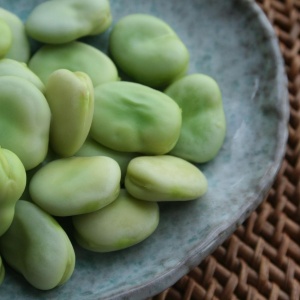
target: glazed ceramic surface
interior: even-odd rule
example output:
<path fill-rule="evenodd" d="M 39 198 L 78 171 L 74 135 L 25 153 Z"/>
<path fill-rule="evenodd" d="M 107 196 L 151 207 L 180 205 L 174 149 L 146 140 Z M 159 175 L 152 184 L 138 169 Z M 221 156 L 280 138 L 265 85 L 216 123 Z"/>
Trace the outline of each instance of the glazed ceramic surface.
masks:
<path fill-rule="evenodd" d="M 287 84 L 282 61 L 276 38 L 271 26 L 254 1 L 248 0 L 151 0 L 111 0 L 111 8 L 115 23 L 123 16 L 133 13 L 149 13 L 161 18 L 171 25 L 189 49 L 191 56 L 190 73 L 204 73 L 216 79 L 222 91 L 225 111 L 228 125 L 226 140 L 218 156 L 212 161 L 200 167 L 207 177 L 209 184 L 208 193 L 201 199 L 185 203 L 160 204 L 161 219 L 157 230 L 152 236 L 140 244 L 129 249 L 107 254 L 92 253 L 79 248 L 74 241 L 77 259 L 75 271 L 70 281 L 65 285 L 52 291 L 42 292 L 34 289 L 25 282 L 22 277 L 7 268 L 6 277 L 0 289 L 0 299 L 144 299 L 161 291 L 171 285 L 195 266 L 228 237 L 262 201 L 272 184 L 285 150 L 288 117 Z M 0 0 L 0 6 L 16 13 L 24 20 L 33 7 L 42 1 L 34 0 Z M 89 38 L 85 41 L 107 51 L 108 32 L 100 37 Z M 39 46 L 34 44 L 33 49 Z"/>

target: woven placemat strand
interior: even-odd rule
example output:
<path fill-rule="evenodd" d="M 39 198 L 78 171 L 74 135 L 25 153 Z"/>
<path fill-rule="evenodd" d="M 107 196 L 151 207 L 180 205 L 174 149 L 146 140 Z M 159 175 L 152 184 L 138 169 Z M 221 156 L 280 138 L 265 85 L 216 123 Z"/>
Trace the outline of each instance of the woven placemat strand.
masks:
<path fill-rule="evenodd" d="M 266 199 L 232 235 L 197 267 L 169 288 L 151 299 L 156 300 L 168 300 L 235 299 L 273 299 L 284 299 L 300 300 L 300 294 L 300 154 L 300 37 L 300 0 L 256 0 L 273 25 L 280 42 L 280 46 L 285 62 L 289 83 L 290 114 L 289 129 L 289 137 L 285 157 L 275 181 Z"/>

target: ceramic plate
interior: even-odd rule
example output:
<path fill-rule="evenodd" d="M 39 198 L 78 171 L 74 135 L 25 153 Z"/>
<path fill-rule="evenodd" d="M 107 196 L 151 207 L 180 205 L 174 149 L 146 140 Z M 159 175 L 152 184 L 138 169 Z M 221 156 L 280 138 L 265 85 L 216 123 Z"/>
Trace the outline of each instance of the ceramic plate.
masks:
<path fill-rule="evenodd" d="M 128 14 L 135 13 L 148 13 L 161 18 L 171 25 L 185 43 L 191 54 L 190 73 L 200 72 L 214 77 L 219 84 L 222 91 L 228 129 L 225 142 L 218 156 L 212 162 L 199 166 L 208 178 L 209 186 L 208 193 L 201 199 L 186 203 L 161 204 L 161 221 L 155 233 L 145 241 L 129 249 L 107 254 L 92 253 L 75 246 L 77 261 L 74 274 L 66 285 L 48 292 L 38 291 L 27 284 L 20 276 L 9 269 L 0 290 L 0 299 L 132 299 L 142 299 L 158 293 L 174 283 L 202 260 L 229 236 L 262 201 L 271 186 L 285 151 L 288 117 L 287 84 L 282 60 L 276 38 L 268 21 L 254 1 L 248 0 L 176 0 L 111 0 L 111 8 L 115 21 Z M 15 12 L 24 20 L 33 7 L 43 1 L 15 0 L 0 0 L 0 6 Z M 108 33 L 98 38 L 92 38 L 85 40 L 95 45 L 105 52 L 107 48 Z"/>

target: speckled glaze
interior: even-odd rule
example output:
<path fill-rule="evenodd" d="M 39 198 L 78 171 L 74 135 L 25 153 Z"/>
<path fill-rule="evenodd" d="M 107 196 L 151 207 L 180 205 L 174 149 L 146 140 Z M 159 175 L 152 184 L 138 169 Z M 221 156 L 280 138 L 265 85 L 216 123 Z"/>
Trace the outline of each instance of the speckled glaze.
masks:
<path fill-rule="evenodd" d="M 3 284 L 0 288 L 0 299 L 132 299 L 144 299 L 161 291 L 174 283 L 209 254 L 230 235 L 261 202 L 272 184 L 285 151 L 288 118 L 287 83 L 277 41 L 271 26 L 253 0 L 151 0 L 112 0 L 111 4 L 114 20 L 131 13 L 149 13 L 161 18 L 171 25 L 185 43 L 191 54 L 191 65 L 188 73 L 201 72 L 214 77 L 219 84 L 223 94 L 224 106 L 228 124 L 228 129 L 225 143 L 218 156 L 212 162 L 199 166 L 208 178 L 209 186 L 208 193 L 201 199 L 186 203 L 169 203 L 161 205 L 161 220 L 157 230 L 149 239 L 129 249 L 109 254 L 97 254 L 80 249 L 74 242 L 77 259 L 76 268 L 71 280 L 65 285 L 50 292 L 40 292 L 29 286 L 20 276 L 9 269 Z M 0 6 L 15 12 L 24 20 L 34 5 L 43 1 L 15 0 L 0 0 Z M 84 39 L 106 51 L 108 33 L 96 38 Z"/>

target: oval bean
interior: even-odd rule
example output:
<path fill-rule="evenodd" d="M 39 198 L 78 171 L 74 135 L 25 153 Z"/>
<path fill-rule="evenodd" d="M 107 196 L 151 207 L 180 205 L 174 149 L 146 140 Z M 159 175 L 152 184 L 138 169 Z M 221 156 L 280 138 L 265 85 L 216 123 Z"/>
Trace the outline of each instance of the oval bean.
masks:
<path fill-rule="evenodd" d="M 121 173 L 119 165 L 112 158 L 101 156 L 94 156 L 92 157 L 75 157 L 59 159 L 49 163 L 36 172 L 30 182 L 29 189 L 30 195 L 33 201 L 43 209 L 49 213 L 56 216 L 69 216 L 91 212 L 95 211 L 107 205 L 116 199 L 120 190 L 120 181 Z"/>
<path fill-rule="evenodd" d="M 28 38 L 25 31 L 25 27 L 21 19 L 16 15 L 0 7 L 0 18 L 6 22 L 10 28 L 12 35 L 12 43 L 10 48 L 5 57 L 17 60 L 17 61 L 26 62 L 29 60 L 30 54 L 30 46 Z"/>
<path fill-rule="evenodd" d="M 47 82 L 45 90 L 45 95 L 51 110 L 50 137 L 50 145 L 56 153 L 64 157 L 69 157 L 75 154 L 83 144 L 86 139 L 90 129 L 92 121 L 94 109 L 94 89 L 91 80 L 88 75 L 82 72 L 73 72 L 64 69 L 60 69 L 51 74 Z"/>
<path fill-rule="evenodd" d="M 0 237 L 0 250 L 3 258 L 13 269 L 22 274 L 29 283 L 37 289 L 48 290 L 63 284 L 70 278 L 73 273 L 75 264 L 75 255 L 73 247 L 66 233 L 54 218 L 32 203 L 24 200 L 19 200 L 16 205 L 15 215 L 11 225 L 4 235 Z"/>
<path fill-rule="evenodd" d="M 176 101 L 182 110 L 182 126 L 180 136 L 177 143 L 170 153 L 196 163 L 204 163 L 214 158 L 220 150 L 224 141 L 226 133 L 226 121 L 220 88 L 214 79 L 204 74 L 193 74 L 178 80 L 168 87 L 165 92 Z"/>
<path fill-rule="evenodd" d="M 14 152 L 20 159 L 24 165 L 26 170 L 32 169 L 42 162 L 46 156 L 48 148 L 50 120 L 50 110 L 47 101 L 41 91 L 29 81 L 15 76 L 0 76 L 0 142 L 1 146 Z"/>
<path fill-rule="evenodd" d="M 180 132 L 181 124 L 181 111 L 176 103 L 169 97 L 163 93 L 143 85 L 129 82 L 111 82 L 99 86 L 95 88 L 95 109 L 90 134 L 93 139 L 106 146 L 117 151 L 132 152 L 138 152 L 150 154 L 162 154 L 166 153 L 172 149 L 177 141 Z"/>
<path fill-rule="evenodd" d="M 153 16 L 142 14 L 133 14 L 124 17 L 119 21 L 114 26 L 110 36 L 110 52 L 116 64 L 125 73 L 137 82 L 153 87 L 158 88 L 166 86 L 180 76 L 186 73 L 189 62 L 189 53 L 187 49 L 176 33 L 172 30 L 170 26 L 160 19 Z"/>
<path fill-rule="evenodd" d="M 159 208 L 157 203 L 138 200 L 129 195 L 126 191 L 122 189 L 119 196 L 115 201 L 103 208 L 95 212 L 72 217 L 75 230 L 75 237 L 80 246 L 86 249 L 97 252 L 108 252 L 123 249 L 134 245 L 144 240 L 152 234 L 158 226 L 159 220 Z"/>
<path fill-rule="evenodd" d="M 207 180 L 203 173 L 194 165 L 180 158 L 168 155 L 163 155 L 159 156 L 143 156 L 135 158 L 129 163 L 125 179 L 125 186 L 128 192 L 137 199 L 152 201 L 183 201 L 196 199 L 204 195 L 207 190 Z"/>
<path fill-rule="evenodd" d="M 36 73 L 45 85 L 51 73 L 59 69 L 67 69 L 73 72 L 81 71 L 89 75 L 95 87 L 103 83 L 113 81 L 119 80 L 118 73 L 116 67 L 110 58 L 102 52 L 96 48 L 87 44 L 76 41 L 60 45 L 46 45 L 40 48 L 31 58 L 28 64 L 29 68 L 35 73 Z"/>
<path fill-rule="evenodd" d="M 36 6 L 27 18 L 25 25 L 27 34 L 34 39 L 44 43 L 51 44 L 65 43 L 73 41 L 83 36 L 100 34 L 106 30 L 110 25 L 112 21 L 109 2 L 108 0 L 87 0 L 83 1 L 79 0 L 60 1 L 52 0 L 50 1 L 46 1 Z"/>

